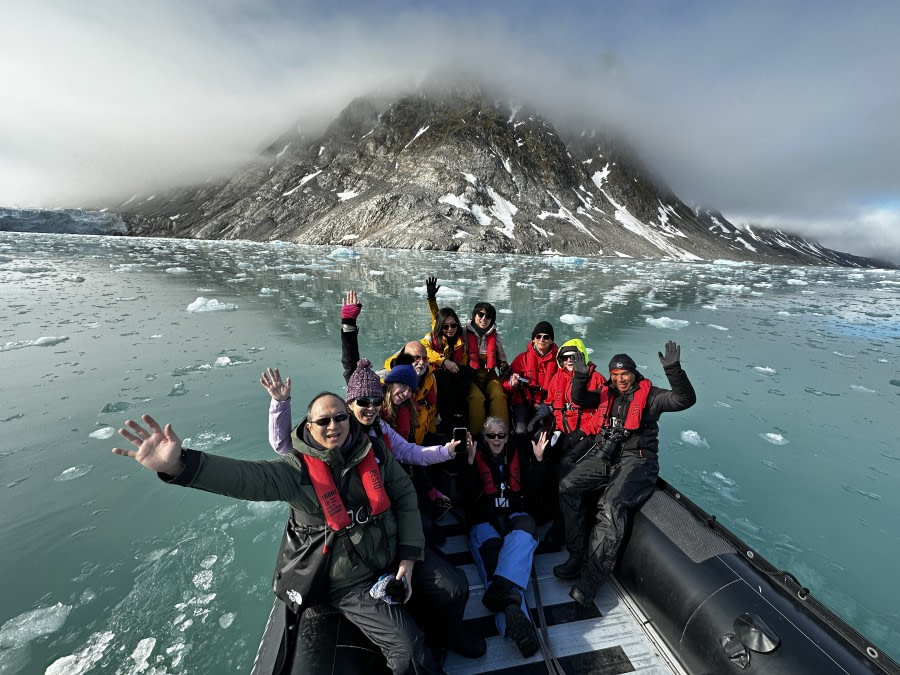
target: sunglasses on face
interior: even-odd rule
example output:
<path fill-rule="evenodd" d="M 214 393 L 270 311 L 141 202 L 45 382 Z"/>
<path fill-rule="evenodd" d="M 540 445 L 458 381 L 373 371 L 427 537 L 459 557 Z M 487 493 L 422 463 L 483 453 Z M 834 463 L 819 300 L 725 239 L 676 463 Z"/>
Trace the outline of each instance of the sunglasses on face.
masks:
<path fill-rule="evenodd" d="M 385 399 L 381 396 L 376 397 L 359 397 L 355 399 L 356 404 L 360 407 L 365 408 L 376 407 L 380 407 L 383 403 Z"/>
<path fill-rule="evenodd" d="M 452 323 L 446 323 L 442 325 L 442 329 L 445 330 L 452 330 L 457 329 L 459 324 L 454 322 L 450 322 Z"/>
<path fill-rule="evenodd" d="M 546 341 L 551 340 L 551 339 L 550 335 L 544 334 L 537 334 L 539 335 L 535 335 L 534 339 L 537 340 L 542 341 Z"/>
<path fill-rule="evenodd" d="M 480 311 L 476 312 L 475 316 L 479 318 L 491 318 L 489 314 L 487 312 L 483 311 Z"/>
<path fill-rule="evenodd" d="M 561 360 L 564 361 L 574 361 L 575 357 L 573 353 L 568 353 L 561 356 Z"/>
<path fill-rule="evenodd" d="M 320 427 L 326 427 L 330 425 L 333 420 L 336 423 L 341 423 L 346 422 L 349 418 L 349 413 L 341 413 L 331 417 L 323 417 L 312 421 L 312 423 Z"/>
<path fill-rule="evenodd" d="M 504 439 L 507 437 L 507 433 L 484 433 L 484 437 L 488 439 Z"/>

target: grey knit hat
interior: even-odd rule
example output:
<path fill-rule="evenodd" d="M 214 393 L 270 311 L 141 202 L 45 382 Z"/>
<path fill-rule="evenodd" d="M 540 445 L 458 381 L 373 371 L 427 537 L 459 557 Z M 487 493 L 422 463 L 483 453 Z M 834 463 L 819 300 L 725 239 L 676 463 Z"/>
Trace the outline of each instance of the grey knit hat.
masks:
<path fill-rule="evenodd" d="M 384 395 L 381 383 L 377 375 L 372 371 L 370 360 L 362 358 L 358 362 L 356 368 L 348 380 L 346 401 L 350 402 L 360 397 L 375 397 Z"/>

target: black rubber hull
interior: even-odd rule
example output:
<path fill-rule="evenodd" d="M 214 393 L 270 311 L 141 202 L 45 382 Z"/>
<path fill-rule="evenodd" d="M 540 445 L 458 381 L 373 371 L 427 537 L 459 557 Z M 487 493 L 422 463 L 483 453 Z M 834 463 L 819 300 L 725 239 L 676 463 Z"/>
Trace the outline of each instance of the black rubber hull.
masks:
<path fill-rule="evenodd" d="M 822 675 L 833 673 L 900 673 L 897 665 L 816 600 L 789 574 L 780 572 L 695 505 L 661 480 L 657 492 L 635 517 L 616 576 L 648 618 L 685 669 L 693 675 L 712 673 L 764 673 L 768 675 L 811 673 Z M 777 638 L 777 647 L 754 645 L 768 654 L 748 649 L 735 636 L 735 622 L 743 615 L 751 615 L 761 620 Z M 726 654 L 725 641 L 735 661 Z"/>

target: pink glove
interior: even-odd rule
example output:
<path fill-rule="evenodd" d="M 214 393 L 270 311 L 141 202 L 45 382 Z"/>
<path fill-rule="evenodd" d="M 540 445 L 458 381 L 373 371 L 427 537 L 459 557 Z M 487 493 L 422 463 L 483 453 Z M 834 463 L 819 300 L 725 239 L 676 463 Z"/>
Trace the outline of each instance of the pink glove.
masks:
<path fill-rule="evenodd" d="M 360 303 L 354 304 L 342 305 L 341 316 L 342 319 L 356 319 L 361 312 L 362 304 Z"/>

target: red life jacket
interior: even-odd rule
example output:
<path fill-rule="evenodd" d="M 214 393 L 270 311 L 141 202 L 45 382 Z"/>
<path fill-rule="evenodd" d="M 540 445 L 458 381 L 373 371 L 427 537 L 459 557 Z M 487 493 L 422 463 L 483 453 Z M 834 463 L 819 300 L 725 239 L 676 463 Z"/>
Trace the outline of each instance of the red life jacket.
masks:
<path fill-rule="evenodd" d="M 325 461 L 306 455 L 301 455 L 306 466 L 319 503 L 322 508 L 326 523 L 331 530 L 337 532 L 351 525 L 352 521 L 337 489 L 331 469 Z M 383 483 L 374 452 L 371 447 L 356 467 L 369 501 L 370 515 L 378 515 L 390 508 L 390 500 Z"/>
<path fill-rule="evenodd" d="M 479 356 L 478 335 L 474 332 L 467 329 L 466 336 L 469 358 L 469 366 L 474 370 L 479 369 Z M 487 369 L 494 369 L 497 365 L 496 330 L 490 330 L 486 335 L 487 342 L 486 345 Z"/>
<path fill-rule="evenodd" d="M 637 430 L 640 426 L 643 412 L 646 407 L 648 396 L 653 383 L 647 379 L 642 379 L 638 384 L 638 388 L 634 393 L 625 418 L 624 425 L 625 430 Z M 601 401 L 596 414 L 602 421 L 603 428 L 609 426 L 611 407 L 614 397 L 611 396 L 608 388 L 604 387 L 601 396 Z"/>
<path fill-rule="evenodd" d="M 489 495 L 498 493 L 489 464 L 484 458 L 481 451 L 477 451 L 475 459 L 480 476 L 484 493 Z M 508 487 L 515 493 L 521 492 L 520 472 L 518 452 L 514 452 L 508 467 L 509 476 Z"/>

